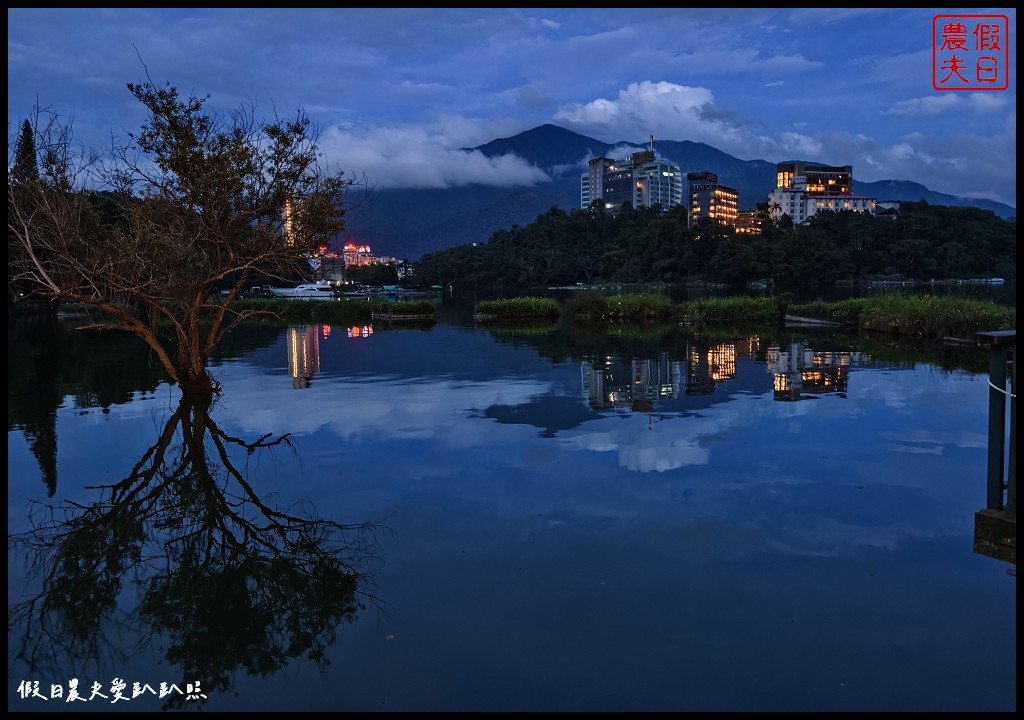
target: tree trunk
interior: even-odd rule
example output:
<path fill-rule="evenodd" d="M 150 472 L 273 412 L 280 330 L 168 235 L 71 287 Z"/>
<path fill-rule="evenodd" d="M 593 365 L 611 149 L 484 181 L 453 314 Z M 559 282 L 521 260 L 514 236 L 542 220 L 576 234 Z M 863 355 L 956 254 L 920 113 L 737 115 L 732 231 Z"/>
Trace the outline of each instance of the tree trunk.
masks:
<path fill-rule="evenodd" d="M 198 318 L 188 318 L 178 334 L 178 345 L 174 365 L 175 380 L 184 395 L 197 397 L 208 396 L 219 393 L 219 384 L 215 383 L 206 367 L 208 358 L 202 350 L 201 331 Z"/>
<path fill-rule="evenodd" d="M 205 369 L 197 373 L 190 369 L 179 369 L 175 370 L 178 376 L 177 383 L 183 395 L 190 398 L 211 397 L 220 391 L 219 384 L 215 382 Z"/>

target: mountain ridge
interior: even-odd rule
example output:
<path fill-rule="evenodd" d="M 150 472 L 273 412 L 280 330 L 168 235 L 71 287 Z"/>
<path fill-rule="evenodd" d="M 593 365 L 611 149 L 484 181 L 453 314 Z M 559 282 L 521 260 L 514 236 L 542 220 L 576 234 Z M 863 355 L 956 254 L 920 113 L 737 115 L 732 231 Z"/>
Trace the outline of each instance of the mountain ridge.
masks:
<path fill-rule="evenodd" d="M 444 189 L 386 189 L 377 191 L 369 203 L 349 223 L 349 236 L 371 246 L 375 255 L 414 260 L 430 252 L 488 240 L 495 232 L 532 223 L 537 216 L 557 206 L 568 212 L 580 206 L 580 177 L 586 168 L 586 161 L 594 157 L 625 157 L 631 147 L 641 151 L 651 144 L 626 141 L 607 143 L 548 123 L 506 138 L 499 138 L 465 151 L 478 151 L 490 159 L 512 153 L 547 173 L 551 182 L 507 187 L 469 185 Z M 687 172 L 716 172 L 720 183 L 738 190 L 740 210 L 754 210 L 757 203 L 765 202 L 775 183 L 776 163 L 760 159 L 743 160 L 703 143 L 688 141 L 655 140 L 656 150 L 662 149 Z M 1005 219 L 1016 218 L 1016 209 L 1008 205 L 986 199 L 971 199 L 935 192 L 918 182 L 906 180 L 858 181 L 854 176 L 854 193 L 884 201 L 926 201 L 934 205 L 967 206 L 988 210 Z"/>

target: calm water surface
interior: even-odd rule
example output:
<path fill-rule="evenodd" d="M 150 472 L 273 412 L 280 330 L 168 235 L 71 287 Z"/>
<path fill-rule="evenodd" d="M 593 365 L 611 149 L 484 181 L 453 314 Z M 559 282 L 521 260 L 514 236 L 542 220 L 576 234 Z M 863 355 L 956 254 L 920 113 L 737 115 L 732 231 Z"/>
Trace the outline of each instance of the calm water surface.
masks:
<path fill-rule="evenodd" d="M 925 361 L 865 341 L 809 331 L 695 333 L 687 328 L 479 327 L 463 318 L 430 327 L 259 326 L 242 329 L 225 344 L 212 369 L 225 390 L 210 408 L 179 406 L 179 394 L 134 340 L 68 334 L 69 322 L 9 322 L 9 711 L 205 709 L 235 711 L 1014 711 L 1016 703 L 1016 567 L 973 552 L 974 513 L 985 506 L 988 391 L 985 356 Z M 66 703 L 72 678 L 87 699 L 95 684 L 105 698 Z M 45 701 L 18 691 L 35 680 L 46 698 L 60 685 L 62 697 Z M 207 698 L 158 697 L 161 682 Z"/>

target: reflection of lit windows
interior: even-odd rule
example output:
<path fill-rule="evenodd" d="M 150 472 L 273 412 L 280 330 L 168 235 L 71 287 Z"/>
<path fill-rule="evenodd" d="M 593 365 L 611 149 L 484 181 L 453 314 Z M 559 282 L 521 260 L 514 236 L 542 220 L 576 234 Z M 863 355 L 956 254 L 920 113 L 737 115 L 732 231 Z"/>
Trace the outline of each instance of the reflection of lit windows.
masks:
<path fill-rule="evenodd" d="M 368 326 L 352 326 L 347 329 L 347 337 L 354 338 L 367 337 L 373 334 L 372 326 L 366 325 Z"/>
<path fill-rule="evenodd" d="M 309 387 L 310 381 L 319 370 L 319 337 L 315 326 L 290 328 L 287 335 L 288 357 L 290 374 L 293 379 L 293 387 L 299 389 Z"/>
<path fill-rule="evenodd" d="M 867 365 L 872 362 L 870 356 L 859 352 L 843 351 L 814 351 L 799 343 L 793 343 L 787 352 L 775 345 L 766 349 L 765 356 L 768 374 L 772 374 L 777 400 L 799 400 L 801 392 L 846 392 L 850 367 Z"/>
<path fill-rule="evenodd" d="M 710 369 L 711 378 L 717 382 L 723 380 L 728 379 L 735 376 L 736 368 L 736 352 L 735 345 L 723 343 L 708 350 L 708 361 Z"/>

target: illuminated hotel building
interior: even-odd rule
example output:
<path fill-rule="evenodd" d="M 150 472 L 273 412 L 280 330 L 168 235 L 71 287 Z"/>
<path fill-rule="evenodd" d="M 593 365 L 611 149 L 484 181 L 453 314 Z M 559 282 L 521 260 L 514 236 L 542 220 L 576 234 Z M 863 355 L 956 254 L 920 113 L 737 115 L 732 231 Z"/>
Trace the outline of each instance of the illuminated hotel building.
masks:
<path fill-rule="evenodd" d="M 705 217 L 728 227 L 735 227 L 738 213 L 738 193 L 735 189 L 719 184 L 717 174 L 705 170 L 704 172 L 687 174 L 688 194 L 688 226 L 691 227 Z"/>
<path fill-rule="evenodd" d="M 286 243 L 290 246 L 295 244 L 294 231 L 294 209 L 293 200 L 285 200 L 283 226 L 283 231 Z"/>
<path fill-rule="evenodd" d="M 371 254 L 371 248 L 367 245 L 356 245 L 353 243 L 347 243 L 343 249 L 344 266 L 363 266 L 373 264 L 377 259 Z"/>
<path fill-rule="evenodd" d="M 739 234 L 762 234 L 766 218 L 758 211 L 741 211 L 737 213 L 735 230 Z"/>
<path fill-rule="evenodd" d="M 787 214 L 795 224 L 804 223 L 819 212 L 831 211 L 836 212 L 846 210 L 875 214 L 876 199 L 853 195 L 852 166 L 826 166 L 806 164 L 801 162 L 777 163 L 777 184 L 768 197 L 769 212 L 774 223 Z"/>
<path fill-rule="evenodd" d="M 594 200 L 603 200 L 606 209 L 613 212 L 626 204 L 635 209 L 660 206 L 663 212 L 683 204 L 683 188 L 682 173 L 678 165 L 658 160 L 652 149 L 633 153 L 628 159 L 616 160 L 604 157 L 595 158 L 589 162 L 588 171 L 581 176 L 581 208 L 587 209 Z"/>

